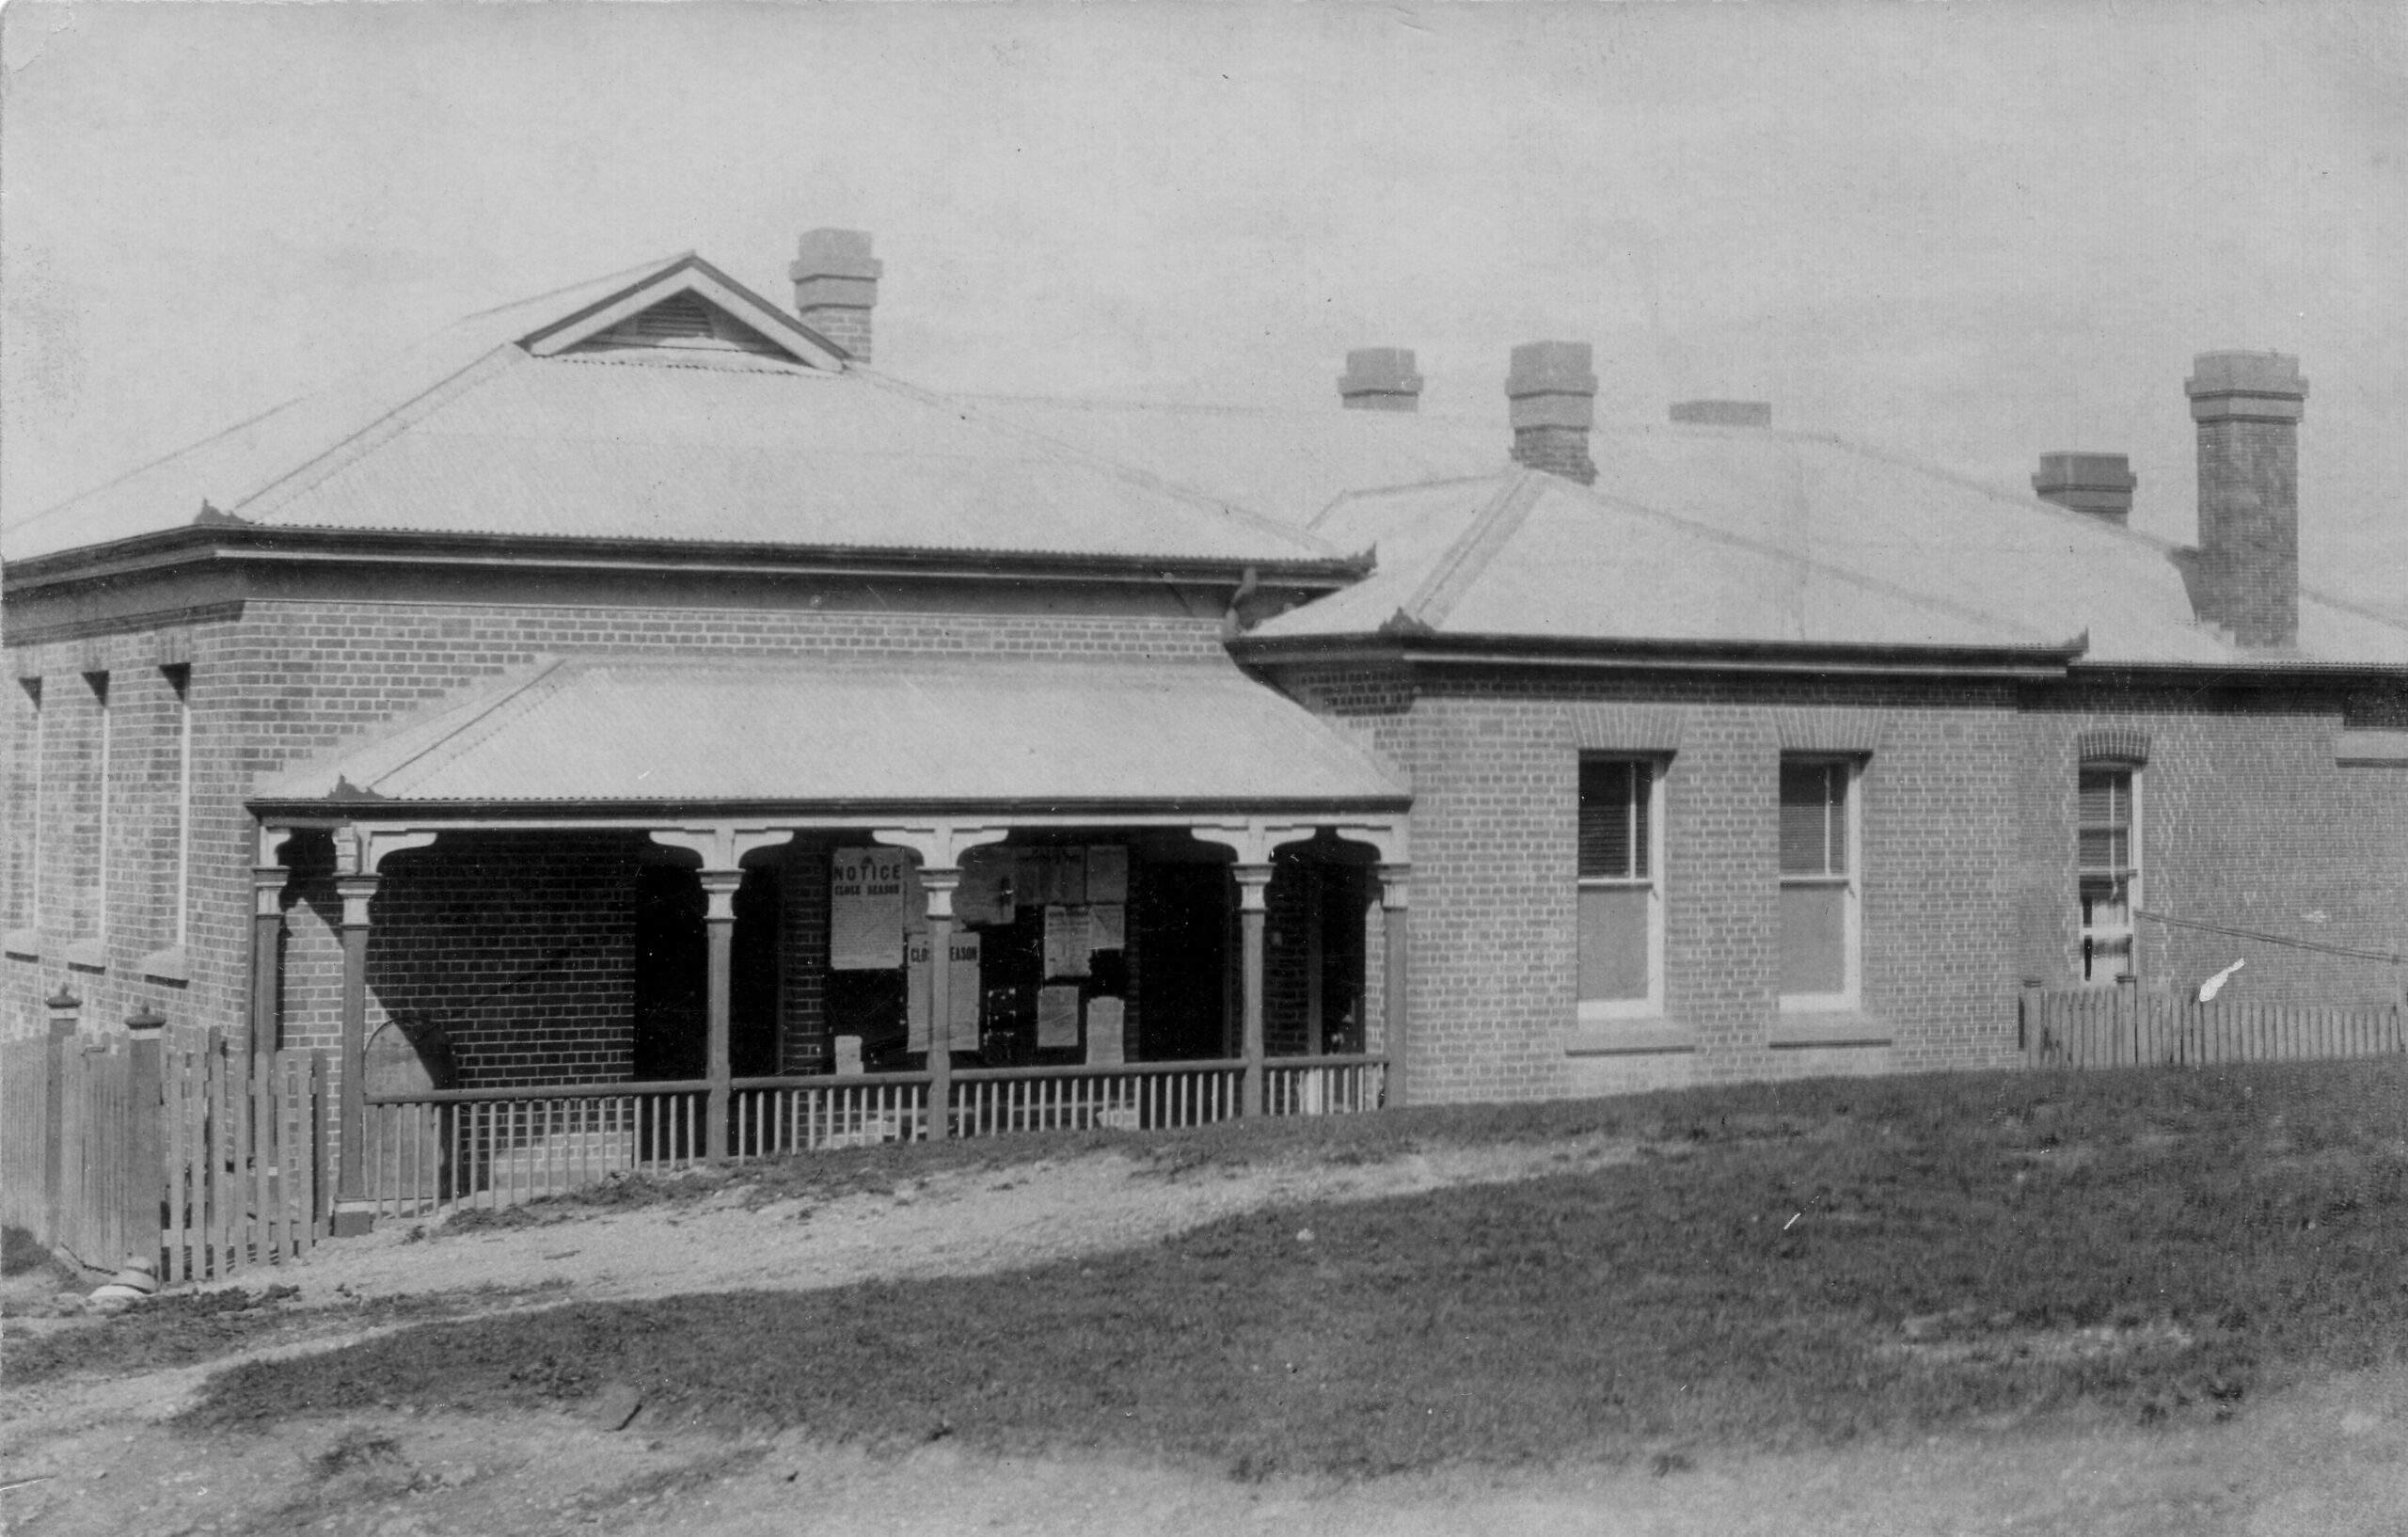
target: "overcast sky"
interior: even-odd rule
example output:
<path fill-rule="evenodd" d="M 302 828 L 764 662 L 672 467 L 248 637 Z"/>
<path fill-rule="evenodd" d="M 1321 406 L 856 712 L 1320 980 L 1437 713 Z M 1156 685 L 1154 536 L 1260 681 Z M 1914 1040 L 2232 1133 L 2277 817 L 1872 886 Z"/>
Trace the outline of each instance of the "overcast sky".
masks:
<path fill-rule="evenodd" d="M 2303 549 L 2313 583 L 2397 604 L 2408 562 L 2408 6 L 2156 4 L 1184 7 L 45 5 L 0 11 L 0 270 L 5 372 L 0 509 L 12 521 L 352 369 L 469 312 L 689 247 L 780 303 L 796 234 L 819 223 L 871 230 L 887 270 L 877 320 L 879 366 L 939 389 L 1328 407 L 1348 346 L 1417 347 L 1432 411 L 1498 417 L 1507 349 L 1544 337 L 1594 342 L 1606 420 L 1660 420 L 1668 401 L 1703 394 L 1770 398 L 1779 424 L 1845 433 L 2019 488 L 2045 449 L 2128 451 L 2141 478 L 2136 525 L 2193 538 L 2193 441 L 2180 384 L 2196 351 L 2239 347 L 2298 353 L 2313 388 L 2303 436 Z"/>

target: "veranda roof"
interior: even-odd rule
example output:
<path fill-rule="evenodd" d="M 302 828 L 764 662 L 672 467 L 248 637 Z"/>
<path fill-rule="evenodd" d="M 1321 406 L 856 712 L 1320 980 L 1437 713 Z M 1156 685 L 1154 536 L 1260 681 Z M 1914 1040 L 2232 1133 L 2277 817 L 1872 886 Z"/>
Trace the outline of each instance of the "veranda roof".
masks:
<path fill-rule="evenodd" d="M 1408 791 L 1341 732 L 1222 660 L 1111 664 L 1025 659 L 960 660 L 906 665 L 807 659 L 733 663 L 591 658 L 558 660 L 436 705 L 352 745 L 259 780 L 251 797 L 256 807 L 526 808 L 600 810 L 663 806 L 871 810 L 892 807 L 1064 811 L 1126 809 L 1403 809 Z"/>

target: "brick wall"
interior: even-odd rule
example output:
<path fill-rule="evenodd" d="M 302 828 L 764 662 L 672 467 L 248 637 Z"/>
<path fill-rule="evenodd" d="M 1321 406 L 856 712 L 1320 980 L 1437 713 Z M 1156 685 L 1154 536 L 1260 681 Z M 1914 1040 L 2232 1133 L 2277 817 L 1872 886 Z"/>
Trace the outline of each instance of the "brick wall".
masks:
<path fill-rule="evenodd" d="M 2337 767 L 2332 741 L 2352 702 L 2309 690 L 2232 690 L 2184 699 L 2101 686 L 2052 691 L 2033 702 L 2028 726 L 2027 820 L 2048 892 L 2070 893 L 2074 877 L 2073 800 L 2081 733 L 2111 727 L 2145 736 L 2147 760 L 2137 773 L 2143 906 L 2174 918 L 2396 955 L 2408 949 L 2408 772 L 2396 767 Z M 2185 993 L 2238 958 L 2246 961 L 2220 996 L 2238 1002 L 2387 1002 L 2400 976 L 2396 966 L 2143 921 L 2138 963 L 2142 984 Z M 2078 973 L 2078 914 L 2069 899 L 2043 902 L 2025 956 L 2027 972 L 2064 986 Z M 2380 707 L 2367 700 L 2351 718 L 2365 719 Z"/>
<path fill-rule="evenodd" d="M 211 682 L 211 659 L 226 642 L 230 626 L 205 624 L 8 648 L 11 679 L 40 679 L 39 713 L 29 691 L 13 680 L 7 692 L 7 890 L 0 897 L 8 931 L 33 930 L 37 959 L 0 957 L 0 1030 L 13 1036 L 40 1029 L 43 998 L 65 988 L 83 999 L 85 1027 L 117 1029 L 128 1014 L 154 1009 L 173 1022 L 240 1025 L 247 987 L 249 817 L 240 808 L 230 745 L 240 737 L 233 700 Z M 191 864 L 182 911 L 184 975 L 160 954 L 177 943 L 182 723 L 166 666 L 190 664 L 194 682 L 186 696 L 192 731 Z M 109 875 L 103 913 L 100 879 L 102 709 L 86 675 L 107 673 Z"/>
<path fill-rule="evenodd" d="M 2228 419 L 2204 421 L 2197 425 L 2200 536 L 2199 571 L 2203 615 L 2227 627 L 2242 645 L 2289 645 L 2297 639 L 2299 589 L 2297 478 L 2297 425 L 2291 422 Z"/>
<path fill-rule="evenodd" d="M 2015 1047 L 2014 990 L 2023 975 L 2068 986 L 2076 973 L 2074 801 L 2080 733 L 2118 723 L 2151 731 L 2142 832 L 2147 905 L 2177 916 L 2397 953 L 2408 929 L 2408 772 L 2336 767 L 2330 742 L 2346 705 L 2339 695 L 2057 685 L 1656 682 L 1452 673 L 1405 680 L 1392 669 L 1298 668 L 1278 673 L 1280 686 L 1402 762 L 1414 783 L 1413 1093 L 1427 1100 L 1507 1099 L 1621 1090 L 1695 1081 L 1982 1065 L 2005 1061 Z M 1580 707 L 1612 701 L 1679 704 L 1683 725 L 1665 772 L 1666 1030 L 1577 1024 L 1575 819 Z M 1861 782 L 1862 1009 L 1839 1016 L 1786 1013 L 1778 1006 L 1777 773 L 1782 741 L 1780 712 L 1877 720 Z M 2236 995 L 2348 1003 L 2388 994 L 2394 969 L 2259 944 Z M 2239 954 L 2214 936 L 2144 925 L 2143 971 L 2156 986 L 2189 987 Z M 2347 705 L 2361 724 L 2399 706 L 2389 693 Z M 1887 1044 L 1833 1046 L 1835 1033 Z"/>
<path fill-rule="evenodd" d="M 139 1008 L 246 1037 L 254 822 L 242 801 L 255 777 L 329 750 L 448 694 L 548 656 L 581 653 L 672 654 L 709 658 L 885 658 L 1040 655 L 1092 659 L 1198 659 L 1220 657 L 1217 613 L 1193 618 L 1157 612 L 1046 611 L 1043 596 L 1018 595 L 1025 611 L 895 611 L 253 599 L 219 618 L 8 646 L 12 677 L 41 679 L 40 911 L 35 913 L 32 699 L 13 684 L 8 698 L 7 927 L 39 928 L 40 959 L 0 959 L 0 1029 L 29 1034 L 42 1028 L 42 1000 L 67 983 L 87 1001 L 86 1021 L 113 1024 Z M 194 728 L 194 817 L 186 982 L 164 982 L 137 975 L 137 959 L 169 943 L 173 843 L 159 803 L 173 714 L 162 660 L 189 661 Z M 69 973 L 67 944 L 95 930 L 98 714 L 82 674 L 109 672 L 113 720 L 110 914 L 102 969 Z M 331 893 L 288 893 L 286 1016 L 306 1040 L 333 1006 L 316 993 L 334 932 L 318 907 Z"/>
<path fill-rule="evenodd" d="M 387 859 L 370 914 L 367 1026 L 372 1035 L 388 1019 L 421 1020 L 441 1025 L 451 1035 L 463 1087 L 494 1087 L 562 1081 L 617 1081 L 629 1076 L 635 876 L 645 848 L 638 833 L 460 833 Z M 341 1035 L 341 903 L 333 889 L 331 854 L 310 850 L 293 882 L 288 922 L 284 1045 L 336 1051 Z"/>

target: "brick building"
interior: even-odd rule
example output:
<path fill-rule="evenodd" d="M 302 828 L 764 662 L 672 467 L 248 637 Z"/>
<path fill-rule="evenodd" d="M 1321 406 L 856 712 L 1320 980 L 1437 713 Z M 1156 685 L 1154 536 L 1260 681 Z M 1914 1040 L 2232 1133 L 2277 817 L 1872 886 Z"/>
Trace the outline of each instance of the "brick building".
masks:
<path fill-rule="evenodd" d="M 148 1009 L 275 1046 L 340 1047 L 351 1125 L 382 1042 L 460 1088 L 788 1076 L 864 1070 L 1392 1054 L 1390 1095 L 1502 1100 L 1712 1078 L 1993 1063 L 2011 1051 L 2021 984 L 2188 986 L 2245 952 L 2239 990 L 2305 1002 L 2391 996 L 2408 927 L 2408 626 L 2299 590 L 2295 438 L 2305 384 L 2275 355 L 2206 354 L 2190 384 L 2202 463 L 2201 546 L 2174 550 L 2124 528 L 2131 483 L 2117 455 L 2049 454 L 2025 499 L 1821 436 L 1779 431 L 1756 403 L 1686 402 L 1664 425 L 1597 426 L 1587 348 L 1539 342 L 1513 354 L 1510 430 L 1420 414 L 1410 352 L 1356 353 L 1328 411 L 1276 413 L 943 399 L 868 368 L 879 269 L 863 235 L 813 231 L 784 310 L 689 255 L 472 318 L 402 357 L 13 527 L 8 532 L 5 1024 L 23 1032 L 63 990 L 101 1022 Z"/>

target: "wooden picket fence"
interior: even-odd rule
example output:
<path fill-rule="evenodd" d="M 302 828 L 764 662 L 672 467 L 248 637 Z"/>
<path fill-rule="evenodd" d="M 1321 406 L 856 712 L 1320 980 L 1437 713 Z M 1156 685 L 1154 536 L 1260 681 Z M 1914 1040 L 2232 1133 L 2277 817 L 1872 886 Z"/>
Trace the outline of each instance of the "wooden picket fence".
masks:
<path fill-rule="evenodd" d="M 2193 1065 L 2362 1057 L 2408 1052 L 2408 1012 L 2399 1004 L 2352 1006 L 2214 1002 L 2204 1004 L 2118 987 L 2083 990 L 2025 990 L 2020 1031 L 2026 1061 L 2034 1066 L 2091 1067 L 2147 1065 Z"/>
<path fill-rule="evenodd" d="M 78 1035 L 69 1021 L 46 1037 L 0 1043 L 0 1221 L 24 1228 L 51 1250 L 91 1272 L 113 1272 L 129 1257 L 151 1256 L 162 1283 L 218 1277 L 305 1252 L 325 1236 L 330 1185 L 324 1169 L 332 1104 L 324 1053 L 282 1052 L 261 1072 L 218 1032 L 180 1031 L 139 1042 L 124 1035 Z"/>
<path fill-rule="evenodd" d="M 306 1253 L 326 1236 L 332 1184 L 326 1157 L 334 1107 L 325 1052 L 278 1052 L 263 1072 L 218 1031 L 172 1036 L 166 1044 L 161 1076 L 166 1150 L 162 1282 L 219 1277 Z"/>

